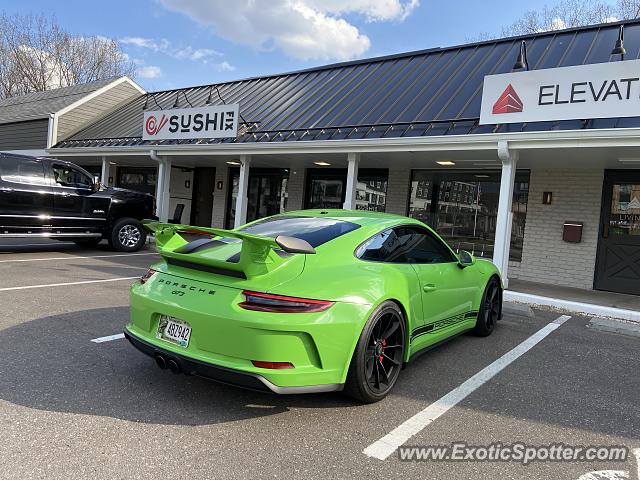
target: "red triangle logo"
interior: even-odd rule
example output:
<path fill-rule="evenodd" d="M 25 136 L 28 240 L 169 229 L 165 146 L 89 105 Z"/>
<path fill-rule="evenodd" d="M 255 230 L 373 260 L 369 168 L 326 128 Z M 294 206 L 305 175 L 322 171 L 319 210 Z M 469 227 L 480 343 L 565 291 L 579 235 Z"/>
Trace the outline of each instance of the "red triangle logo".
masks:
<path fill-rule="evenodd" d="M 510 83 L 493 106 L 492 113 L 496 114 L 515 113 L 523 111 L 523 103 Z"/>

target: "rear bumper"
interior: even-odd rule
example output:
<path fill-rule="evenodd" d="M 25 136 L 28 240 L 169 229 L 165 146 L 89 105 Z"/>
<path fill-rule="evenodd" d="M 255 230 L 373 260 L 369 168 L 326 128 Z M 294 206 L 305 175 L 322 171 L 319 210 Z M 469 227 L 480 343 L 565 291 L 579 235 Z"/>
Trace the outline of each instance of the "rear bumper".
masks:
<path fill-rule="evenodd" d="M 302 386 L 277 386 L 258 374 L 236 370 L 199 361 L 158 347 L 138 338 L 125 329 L 124 334 L 131 344 L 143 353 L 151 357 L 162 355 L 176 361 L 184 374 L 198 376 L 221 383 L 257 391 L 284 394 L 320 393 L 326 392 L 339 391 L 343 389 L 343 384 L 329 384 Z"/>

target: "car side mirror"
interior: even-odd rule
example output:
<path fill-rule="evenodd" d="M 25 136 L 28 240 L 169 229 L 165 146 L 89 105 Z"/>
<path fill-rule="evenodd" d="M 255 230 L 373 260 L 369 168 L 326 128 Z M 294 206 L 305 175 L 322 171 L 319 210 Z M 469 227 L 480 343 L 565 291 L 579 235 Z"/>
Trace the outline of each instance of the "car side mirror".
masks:
<path fill-rule="evenodd" d="M 467 251 L 461 250 L 458 256 L 458 260 L 459 258 L 458 264 L 460 268 L 465 268 L 469 266 L 474 265 L 476 261 L 475 257 Z"/>
<path fill-rule="evenodd" d="M 315 249 L 305 240 L 289 236 L 278 235 L 275 239 L 275 241 L 282 250 L 288 253 L 293 253 L 314 254 L 316 253 Z"/>

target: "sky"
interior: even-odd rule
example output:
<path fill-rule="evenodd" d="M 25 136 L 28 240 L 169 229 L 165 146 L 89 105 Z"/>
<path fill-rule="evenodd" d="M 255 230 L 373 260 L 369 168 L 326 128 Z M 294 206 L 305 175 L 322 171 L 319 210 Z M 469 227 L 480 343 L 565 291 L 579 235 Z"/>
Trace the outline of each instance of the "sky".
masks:
<path fill-rule="evenodd" d="M 553 5 L 553 0 L 508 1 L 504 0 L 454 0 L 450 1 L 410 0 L 113 0 L 99 3 L 76 0 L 0 0 L 0 12 L 25 14 L 30 13 L 54 16 L 65 29 L 76 35 L 94 35 L 116 39 L 137 70 L 136 81 L 148 91 L 153 91 L 220 82 L 289 71 L 348 60 L 464 43 L 485 33 L 499 33 L 502 26 L 511 24 L 528 10 L 538 9 L 546 4 Z"/>

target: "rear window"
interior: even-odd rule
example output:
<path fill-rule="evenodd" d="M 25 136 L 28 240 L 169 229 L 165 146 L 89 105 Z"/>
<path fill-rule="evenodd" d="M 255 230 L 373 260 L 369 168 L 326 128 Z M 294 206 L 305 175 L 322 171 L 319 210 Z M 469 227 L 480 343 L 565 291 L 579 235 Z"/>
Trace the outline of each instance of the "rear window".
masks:
<path fill-rule="evenodd" d="M 314 248 L 347 233 L 357 229 L 361 226 L 354 223 L 328 218 L 302 217 L 281 217 L 274 217 L 263 220 L 242 229 L 240 231 L 274 238 L 279 235 L 290 236 L 305 240 Z"/>

